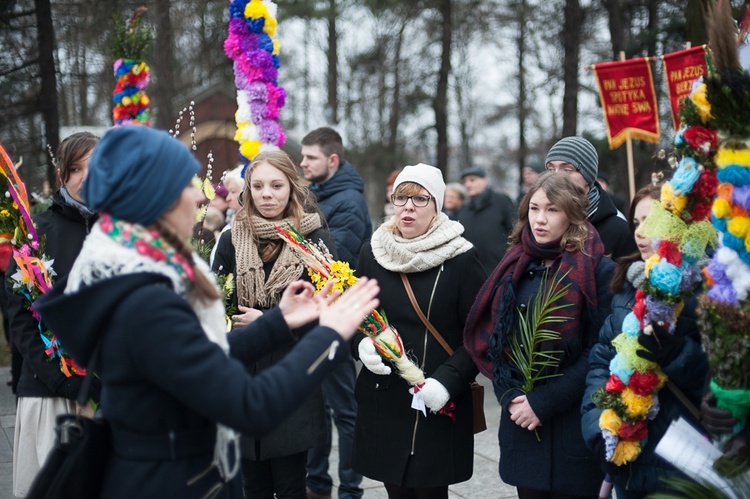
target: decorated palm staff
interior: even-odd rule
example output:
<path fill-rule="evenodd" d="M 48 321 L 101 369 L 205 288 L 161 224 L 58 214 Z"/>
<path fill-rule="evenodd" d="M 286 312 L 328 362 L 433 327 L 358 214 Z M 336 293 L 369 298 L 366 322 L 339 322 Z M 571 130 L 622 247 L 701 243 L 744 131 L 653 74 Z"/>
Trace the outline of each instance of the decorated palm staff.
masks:
<path fill-rule="evenodd" d="M 288 243 L 308 269 L 308 274 L 319 292 L 327 283 L 332 282 L 333 289 L 343 292 L 358 280 L 347 262 L 334 260 L 330 252 L 322 242 L 315 243 L 307 239 L 290 225 L 275 228 L 283 239 Z M 421 369 L 410 360 L 404 349 L 403 342 L 394 327 L 389 324 L 384 311 L 373 310 L 365 319 L 358 330 L 371 339 L 375 349 L 372 353 L 370 358 L 360 359 L 364 362 L 370 361 L 375 364 L 382 364 L 382 359 L 390 361 L 396 368 L 400 376 L 412 386 L 417 386 L 417 393 L 425 380 L 424 374 Z"/>
<path fill-rule="evenodd" d="M 149 48 L 154 38 L 153 32 L 142 25 L 142 16 L 146 11 L 145 6 L 140 6 L 128 21 L 124 22 L 119 16 L 115 16 L 115 29 L 113 54 L 116 59 L 114 66 L 114 74 L 117 80 L 113 95 L 114 106 L 112 112 L 114 125 L 137 124 L 149 125 L 149 108 L 150 100 L 145 91 L 146 86 L 150 83 L 149 68 L 144 59 L 145 53 Z"/>
<path fill-rule="evenodd" d="M 279 121 L 279 111 L 285 105 L 286 91 L 278 84 L 279 54 L 279 43 L 276 37 L 277 19 L 277 7 L 274 2 L 267 0 L 233 0 L 229 8 L 229 34 L 223 45 L 227 56 L 234 61 L 235 86 L 237 87 L 237 98 L 238 110 L 236 114 L 237 130 L 235 138 L 240 145 L 240 154 L 245 164 L 249 163 L 260 151 L 276 149 L 284 144 L 286 138 Z"/>
<path fill-rule="evenodd" d="M 718 170 L 718 195 L 712 206 L 712 218 L 719 235 L 720 244 L 705 272 L 709 290 L 701 302 L 701 333 L 711 366 L 711 390 L 715 398 L 716 407 L 730 411 L 735 426 L 722 435 L 716 435 L 721 443 L 735 435 L 724 447 L 727 452 L 726 459 L 720 460 L 720 468 L 725 472 L 738 465 L 746 470 L 750 461 L 750 456 L 747 418 L 750 410 L 750 311 L 750 201 L 750 128 L 747 120 L 750 115 L 750 75 L 741 67 L 737 49 L 736 26 L 732 18 L 728 2 L 724 2 L 712 13 L 709 29 L 710 44 L 713 49 L 713 73 L 705 80 L 706 100 L 703 109 L 709 114 L 721 140 L 715 159 Z"/>

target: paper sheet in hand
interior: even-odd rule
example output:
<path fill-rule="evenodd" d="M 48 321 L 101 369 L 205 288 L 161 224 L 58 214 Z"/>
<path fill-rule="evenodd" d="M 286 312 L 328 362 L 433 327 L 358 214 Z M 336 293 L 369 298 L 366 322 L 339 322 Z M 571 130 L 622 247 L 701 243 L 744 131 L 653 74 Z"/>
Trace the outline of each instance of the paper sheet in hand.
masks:
<path fill-rule="evenodd" d="M 718 488 L 730 498 L 735 499 L 740 499 L 735 493 L 732 483 L 717 473 L 712 466 L 715 460 L 722 456 L 722 452 L 711 444 L 705 437 L 682 417 L 671 423 L 667 431 L 657 445 L 655 451 L 660 456 L 687 475 L 699 482 L 711 484 Z"/>

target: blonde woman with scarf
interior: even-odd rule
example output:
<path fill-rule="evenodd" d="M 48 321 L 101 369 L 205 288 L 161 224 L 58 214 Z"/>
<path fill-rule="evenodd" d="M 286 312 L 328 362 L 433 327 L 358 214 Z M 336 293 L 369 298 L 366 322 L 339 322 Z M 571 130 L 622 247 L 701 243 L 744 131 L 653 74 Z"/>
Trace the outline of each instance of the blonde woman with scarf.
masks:
<path fill-rule="evenodd" d="M 285 288 L 295 280 L 308 277 L 305 268 L 293 251 L 278 235 L 276 227 L 290 223 L 311 241 L 323 240 L 333 252 L 332 240 L 329 233 L 322 225 L 322 218 L 298 178 L 295 165 L 286 153 L 278 151 L 260 153 L 248 167 L 245 176 L 246 190 L 241 194 L 242 206 L 232 224 L 232 228 L 221 236 L 213 264 L 214 271 L 220 274 L 234 274 L 236 278 L 236 299 L 239 312 L 233 317 L 236 327 L 244 327 L 276 304 Z M 275 431 L 263 438 L 244 436 L 242 440 L 242 465 L 246 496 L 256 498 L 305 499 L 306 455 L 309 448 L 323 444 L 326 440 L 325 410 L 321 388 L 314 389 L 298 409 L 289 415 Z M 251 373 L 258 373 L 280 361 L 289 350 L 287 345 L 247 367 Z"/>
<path fill-rule="evenodd" d="M 353 341 L 353 351 L 364 365 L 358 376 L 355 392 L 358 408 L 355 430 L 354 469 L 365 476 L 384 483 L 390 499 L 448 499 L 448 485 L 468 480 L 473 470 L 472 399 L 469 386 L 479 371 L 463 346 L 464 324 L 474 298 L 486 278 L 475 248 L 462 235 L 464 228 L 460 223 L 449 220 L 442 210 L 446 187 L 439 169 L 424 164 L 405 167 L 396 178 L 391 201 L 394 206 L 394 216 L 379 227 L 362 249 L 357 269 L 364 276 L 375 278 L 382 284 L 382 305 L 390 322 L 400 334 L 405 349 L 424 373 L 426 380 L 417 393 L 425 402 L 424 412 L 412 408 L 412 387 L 376 354 L 373 341 L 359 333 Z M 423 324 L 409 299 L 400 274 L 406 276 L 421 310 L 454 352 L 449 354 Z"/>
<path fill-rule="evenodd" d="M 367 313 L 377 306 L 377 284 L 371 280 L 350 289 L 335 302 L 313 293 L 313 285 L 299 281 L 290 285 L 275 308 L 249 326 L 226 333 L 221 297 L 208 269 L 188 244 L 197 215 L 197 204 L 207 201 L 192 181 L 201 168 L 185 146 L 165 132 L 133 125 L 108 130 L 94 150 L 82 194 L 89 207 L 100 213 L 65 282 L 56 282 L 54 289 L 35 302 L 38 311 L 76 361 L 88 367 L 98 343 L 98 374 L 102 382 L 101 413 L 111 428 L 113 449 L 106 466 L 100 498 L 121 499 L 137 497 L 162 498 L 243 498 L 239 464 L 237 431 L 258 436 L 269 432 L 309 394 L 343 359 L 343 343 L 350 338 Z M 246 372 L 245 364 L 296 339 L 291 330 L 316 319 L 320 322 L 278 364 L 254 376 Z"/>

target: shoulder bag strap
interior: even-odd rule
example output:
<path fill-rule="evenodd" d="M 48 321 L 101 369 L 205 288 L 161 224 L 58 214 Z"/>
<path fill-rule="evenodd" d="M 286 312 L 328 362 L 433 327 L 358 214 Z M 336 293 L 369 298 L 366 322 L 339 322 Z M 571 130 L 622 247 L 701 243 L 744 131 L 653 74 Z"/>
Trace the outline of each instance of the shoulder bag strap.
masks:
<path fill-rule="evenodd" d="M 415 297 L 409 282 L 408 278 L 405 273 L 400 273 L 400 276 L 412 305 L 418 316 L 429 331 L 435 338 L 449 355 L 453 355 L 454 351 L 453 350 L 424 314 L 418 304 Z"/>

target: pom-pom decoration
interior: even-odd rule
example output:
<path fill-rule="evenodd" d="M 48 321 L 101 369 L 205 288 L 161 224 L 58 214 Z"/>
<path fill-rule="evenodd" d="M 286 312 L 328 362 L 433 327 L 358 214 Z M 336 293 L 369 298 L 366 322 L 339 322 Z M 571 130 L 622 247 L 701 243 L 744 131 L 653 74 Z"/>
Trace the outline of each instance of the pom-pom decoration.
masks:
<path fill-rule="evenodd" d="M 237 131 L 234 139 L 239 143 L 239 154 L 245 166 L 261 151 L 278 149 L 284 144 L 286 137 L 279 121 L 280 110 L 285 104 L 286 92 L 278 83 L 279 55 L 279 43 L 276 37 L 277 22 L 276 18 L 277 8 L 273 2 L 266 0 L 233 0 L 229 8 L 229 34 L 223 45 L 227 56 L 233 60 L 238 109 L 236 116 Z"/>
<path fill-rule="evenodd" d="M 147 9 L 141 5 L 127 22 L 122 22 L 119 16 L 115 16 L 115 29 L 113 53 L 116 59 L 114 66 L 114 74 L 116 78 L 116 84 L 113 93 L 114 106 L 112 112 L 114 126 L 137 124 L 149 126 L 149 111 L 150 99 L 144 90 L 149 82 L 149 68 L 143 59 L 146 51 L 153 41 L 154 35 L 152 31 L 142 25 L 142 16 Z"/>

